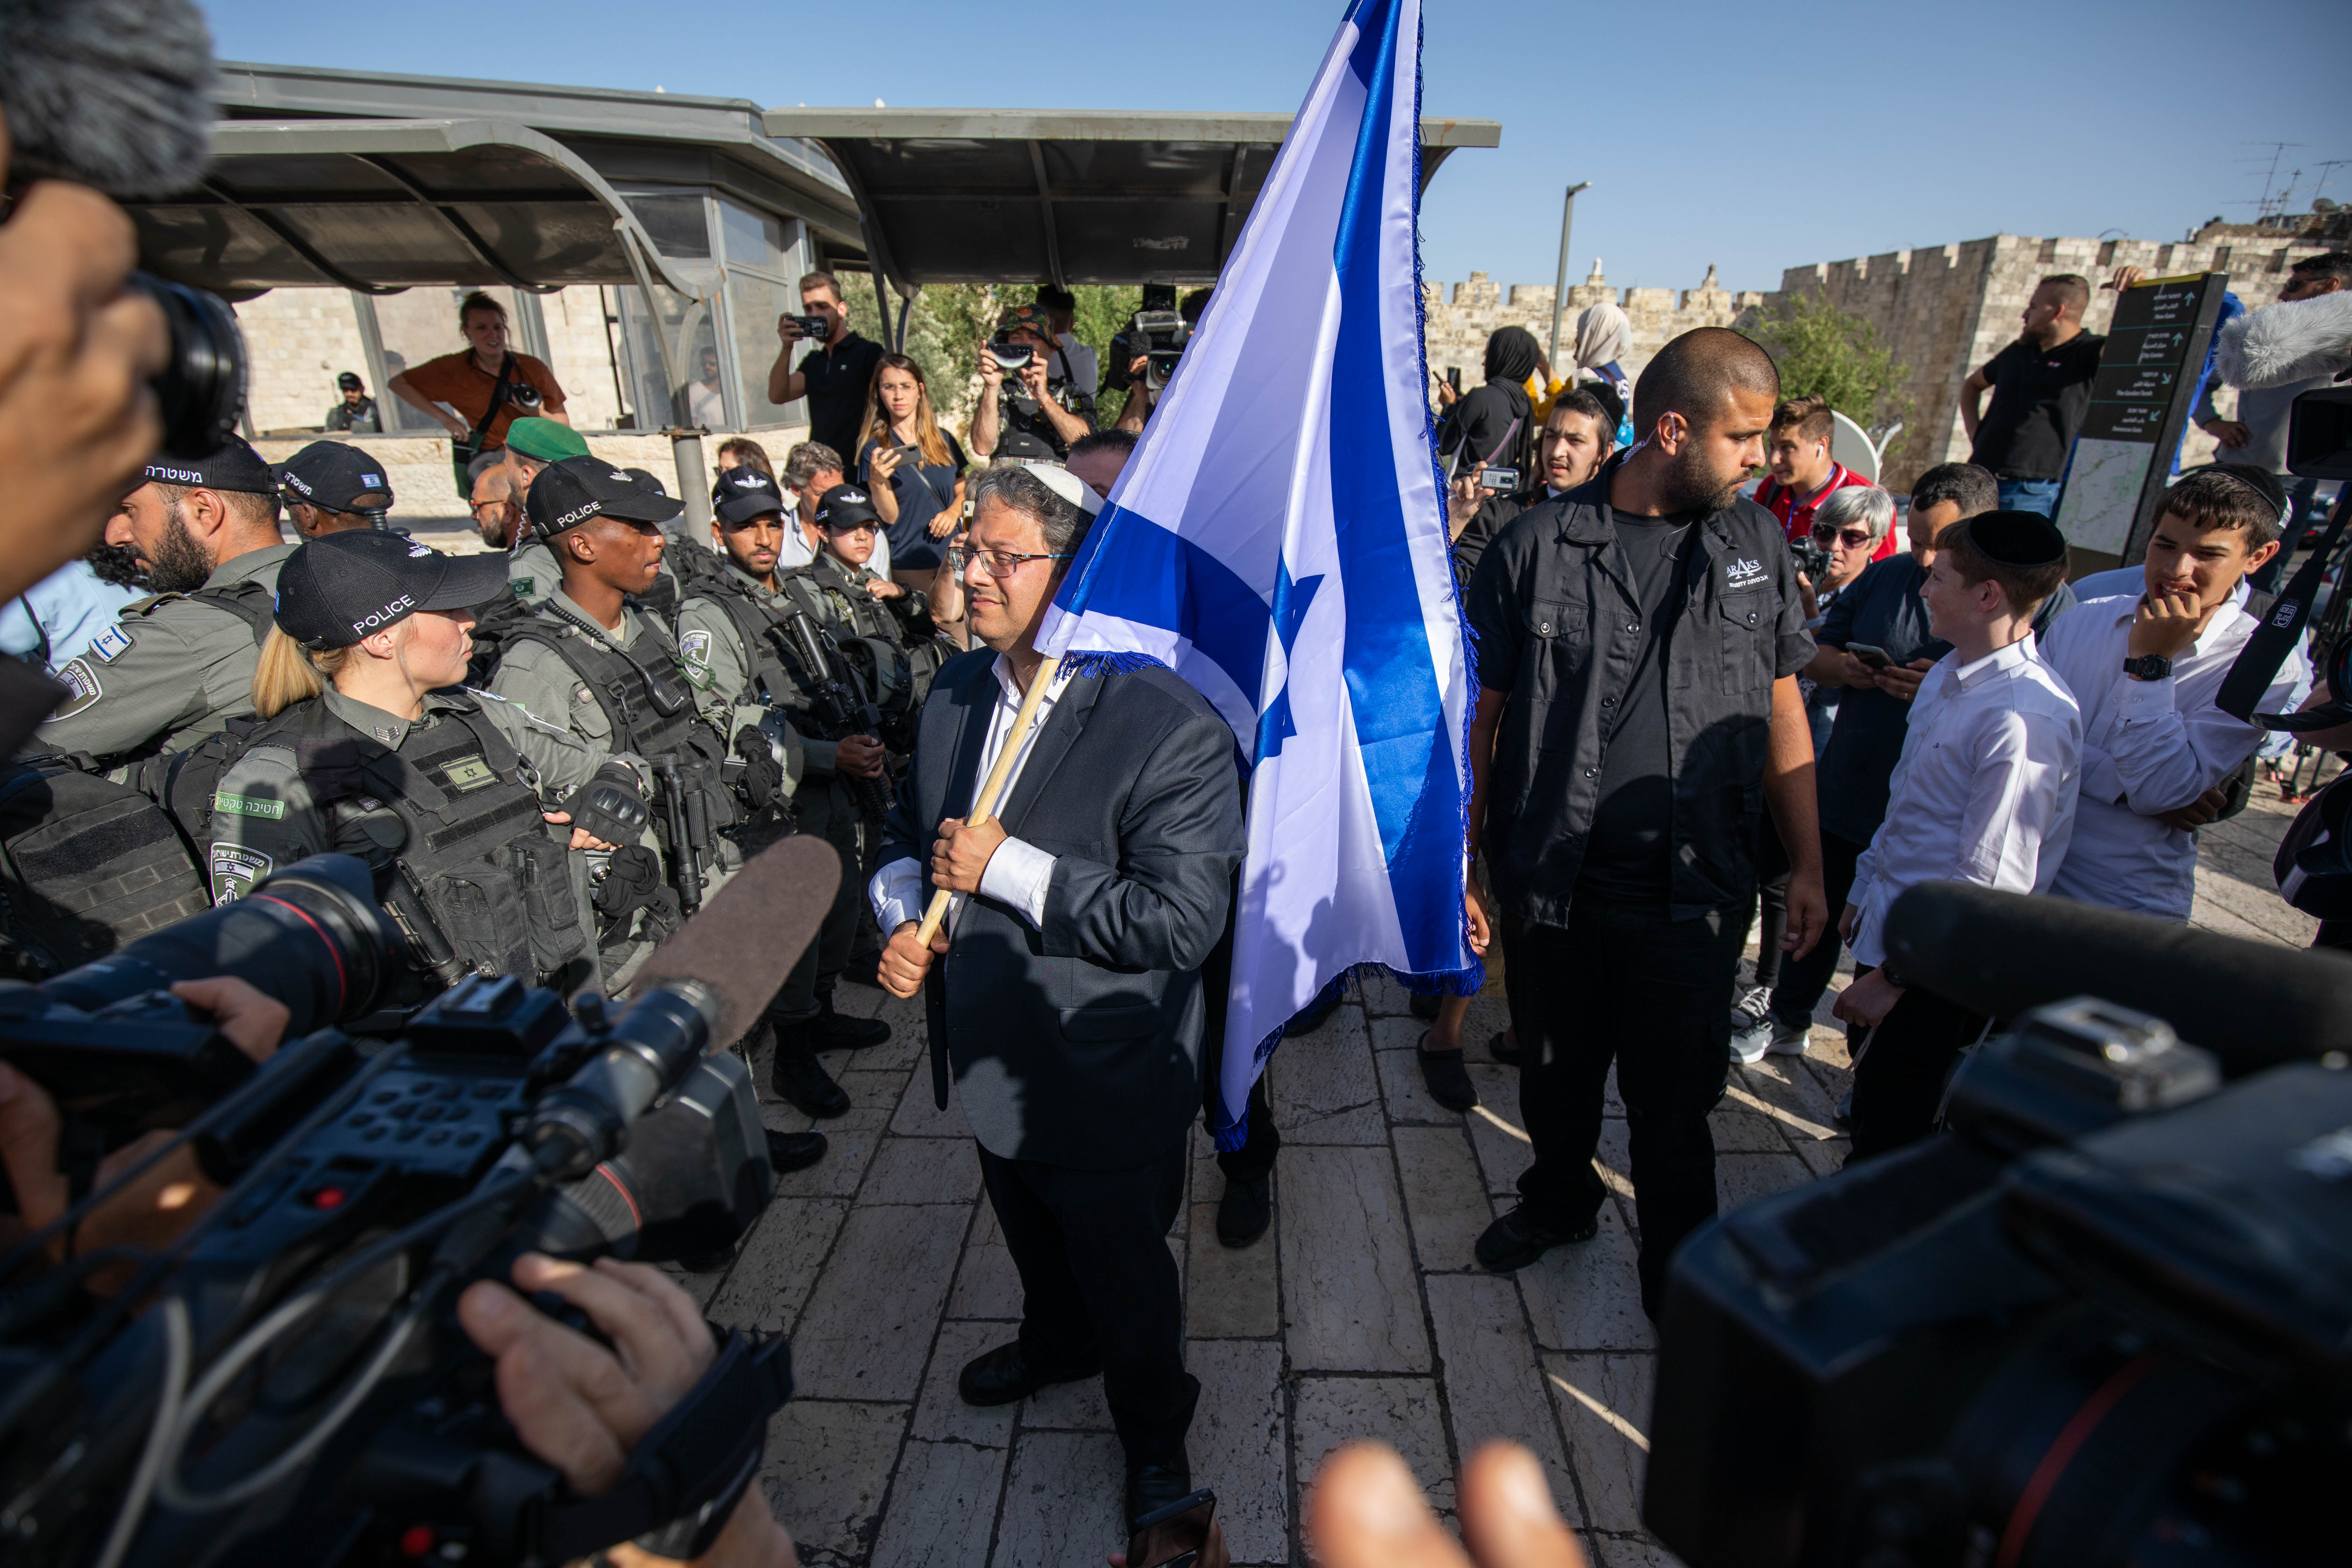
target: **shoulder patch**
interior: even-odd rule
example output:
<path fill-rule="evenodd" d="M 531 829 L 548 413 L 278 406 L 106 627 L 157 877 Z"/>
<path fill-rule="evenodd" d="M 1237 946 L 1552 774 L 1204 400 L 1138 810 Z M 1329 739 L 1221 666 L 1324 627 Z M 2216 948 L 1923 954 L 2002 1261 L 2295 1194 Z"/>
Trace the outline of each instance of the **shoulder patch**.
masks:
<path fill-rule="evenodd" d="M 84 657 L 96 659 L 101 662 L 110 662 L 130 647 L 131 643 L 131 635 L 119 625 L 108 627 L 92 640 L 85 651 Z"/>
<path fill-rule="evenodd" d="M 709 630 L 697 629 L 685 632 L 678 640 L 678 651 L 681 658 L 689 664 L 708 666 L 711 643 L 711 634 Z"/>
<path fill-rule="evenodd" d="M 95 671 L 84 658 L 78 657 L 55 671 L 55 678 L 68 688 L 69 695 L 50 715 L 51 721 L 71 717 L 95 704 L 102 695 L 102 687 Z"/>
<path fill-rule="evenodd" d="M 510 577 L 510 586 L 516 597 L 520 600 L 529 601 L 535 597 L 535 579 L 529 575 Z"/>
<path fill-rule="evenodd" d="M 218 791 L 214 796 L 213 805 L 215 813 L 276 820 L 282 819 L 286 814 L 286 805 L 283 801 Z"/>
<path fill-rule="evenodd" d="M 216 903 L 231 901 L 247 894 L 257 881 L 268 875 L 275 864 L 270 855 L 247 846 L 216 842 L 210 847 L 209 867 L 212 893 Z"/>

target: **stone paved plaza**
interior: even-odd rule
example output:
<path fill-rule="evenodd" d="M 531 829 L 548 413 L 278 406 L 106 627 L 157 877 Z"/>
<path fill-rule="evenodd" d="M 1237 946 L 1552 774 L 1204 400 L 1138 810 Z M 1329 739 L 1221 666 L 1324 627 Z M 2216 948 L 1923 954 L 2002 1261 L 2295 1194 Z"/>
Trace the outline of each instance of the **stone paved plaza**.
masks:
<path fill-rule="evenodd" d="M 1281 1134 L 1274 1229 L 1247 1249 L 1226 1250 L 1213 1234 L 1221 1182 L 1204 1136 L 1197 1142 L 1188 1205 L 1169 1242 L 1185 1279 L 1189 1365 L 1204 1387 L 1190 1445 L 1197 1482 L 1216 1488 L 1234 1563 L 1305 1563 L 1298 1500 L 1322 1458 L 1347 1439 L 1369 1435 L 1394 1446 L 1446 1510 L 1458 1460 L 1486 1437 L 1526 1443 L 1548 1468 L 1559 1505 L 1602 1568 L 1673 1563 L 1642 1531 L 1639 1508 L 1655 1344 L 1636 1298 L 1622 1111 L 1612 1103 L 1599 1161 L 1614 1195 L 1593 1243 L 1559 1249 L 1513 1279 L 1479 1271 L 1470 1248 L 1528 1158 L 1511 1070 L 1491 1062 L 1484 1044 L 1504 1021 L 1499 985 L 1475 1000 L 1466 1040 L 1484 1109 L 1457 1117 L 1429 1100 L 1410 1052 L 1423 1027 L 1393 984 L 1362 985 L 1316 1035 L 1280 1046 L 1268 1081 Z M 824 1127 L 834 1147 L 821 1165 L 790 1177 L 729 1271 L 686 1278 L 715 1320 L 790 1332 L 799 1390 L 771 1431 L 764 1485 L 807 1563 L 903 1568 L 1083 1568 L 1121 1544 L 1119 1452 L 1097 1382 L 1057 1387 L 1015 1407 L 971 1410 L 954 1394 L 961 1364 L 1013 1334 L 1019 1285 L 981 1190 L 974 1148 L 958 1111 L 934 1110 L 916 1006 L 845 985 L 840 1002 L 894 1025 L 887 1045 L 826 1059 L 856 1107 Z M 1808 1056 L 1736 1068 L 1716 1119 L 1720 1199 L 1727 1209 L 1834 1171 L 1847 1148 L 1832 1118 L 1848 1076 L 1843 1034 L 1817 1026 Z M 2291 815 L 2267 784 L 2246 816 L 2206 833 L 2197 923 L 2300 946 L 2312 927 L 2269 891 L 2268 856 Z M 767 1109 L 778 1129 L 810 1125 L 780 1103 Z"/>

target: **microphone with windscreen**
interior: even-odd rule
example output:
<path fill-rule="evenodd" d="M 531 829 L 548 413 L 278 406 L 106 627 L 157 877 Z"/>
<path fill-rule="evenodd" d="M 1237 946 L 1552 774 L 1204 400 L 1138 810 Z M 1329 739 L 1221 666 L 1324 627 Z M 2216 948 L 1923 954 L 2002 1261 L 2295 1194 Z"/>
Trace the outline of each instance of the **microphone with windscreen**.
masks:
<path fill-rule="evenodd" d="M 1889 910 L 1885 929 L 1888 963 L 1906 979 L 1967 1009 L 1998 1019 L 2014 1019 L 2033 1008 L 2088 994 L 2166 1020 L 2180 1037 L 2216 1054 L 2227 1079 L 2352 1047 L 2352 960 L 2328 951 L 2294 950 L 2221 935 L 2063 899 L 2001 892 L 1969 884 L 1938 880 L 1903 892 Z"/>

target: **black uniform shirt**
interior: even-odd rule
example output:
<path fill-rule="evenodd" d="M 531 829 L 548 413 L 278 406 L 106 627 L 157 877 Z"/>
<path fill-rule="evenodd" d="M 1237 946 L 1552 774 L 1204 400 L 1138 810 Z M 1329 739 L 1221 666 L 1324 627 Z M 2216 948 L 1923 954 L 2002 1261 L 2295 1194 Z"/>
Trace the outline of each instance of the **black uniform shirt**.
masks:
<path fill-rule="evenodd" d="M 1466 597 L 1482 688 L 1508 693 L 1490 770 L 1481 848 L 1506 910 L 1541 923 L 1565 925 L 1601 799 L 1602 766 L 1620 706 L 1630 699 L 1650 627 L 1607 493 L 1620 458 L 1585 486 L 1519 514 L 1488 545 Z M 1670 816 L 1668 914 L 1679 920 L 1739 905 L 1753 890 L 1752 839 L 1762 795 L 1773 680 L 1798 672 L 1814 653 L 1780 524 L 1755 503 L 1739 499 L 1691 529 L 1679 619 L 1665 645 L 1663 669 Z"/>
<path fill-rule="evenodd" d="M 2020 339 L 2000 352 L 1981 369 L 1992 390 L 1972 446 L 1970 462 L 2004 478 L 2054 480 L 2063 475 L 2069 452 L 2086 414 L 2105 340 L 2101 335 L 2083 331 L 2063 344 L 2046 349 Z"/>

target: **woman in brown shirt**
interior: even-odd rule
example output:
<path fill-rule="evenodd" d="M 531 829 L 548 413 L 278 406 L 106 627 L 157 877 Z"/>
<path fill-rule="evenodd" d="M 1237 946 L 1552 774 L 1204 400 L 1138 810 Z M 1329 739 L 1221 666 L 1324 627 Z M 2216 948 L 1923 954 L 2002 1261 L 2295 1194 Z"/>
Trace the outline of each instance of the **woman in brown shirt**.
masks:
<path fill-rule="evenodd" d="M 564 393 L 545 363 L 530 355 L 509 352 L 509 326 L 504 306 L 478 290 L 467 296 L 460 306 L 460 326 L 471 347 L 467 350 L 434 358 L 390 378 L 389 390 L 450 432 L 455 440 L 465 443 L 491 410 L 491 400 L 503 366 L 509 386 L 481 437 L 478 451 L 502 447 L 508 427 L 515 418 L 538 416 L 566 423 Z M 454 416 L 441 404 L 458 410 Z"/>

